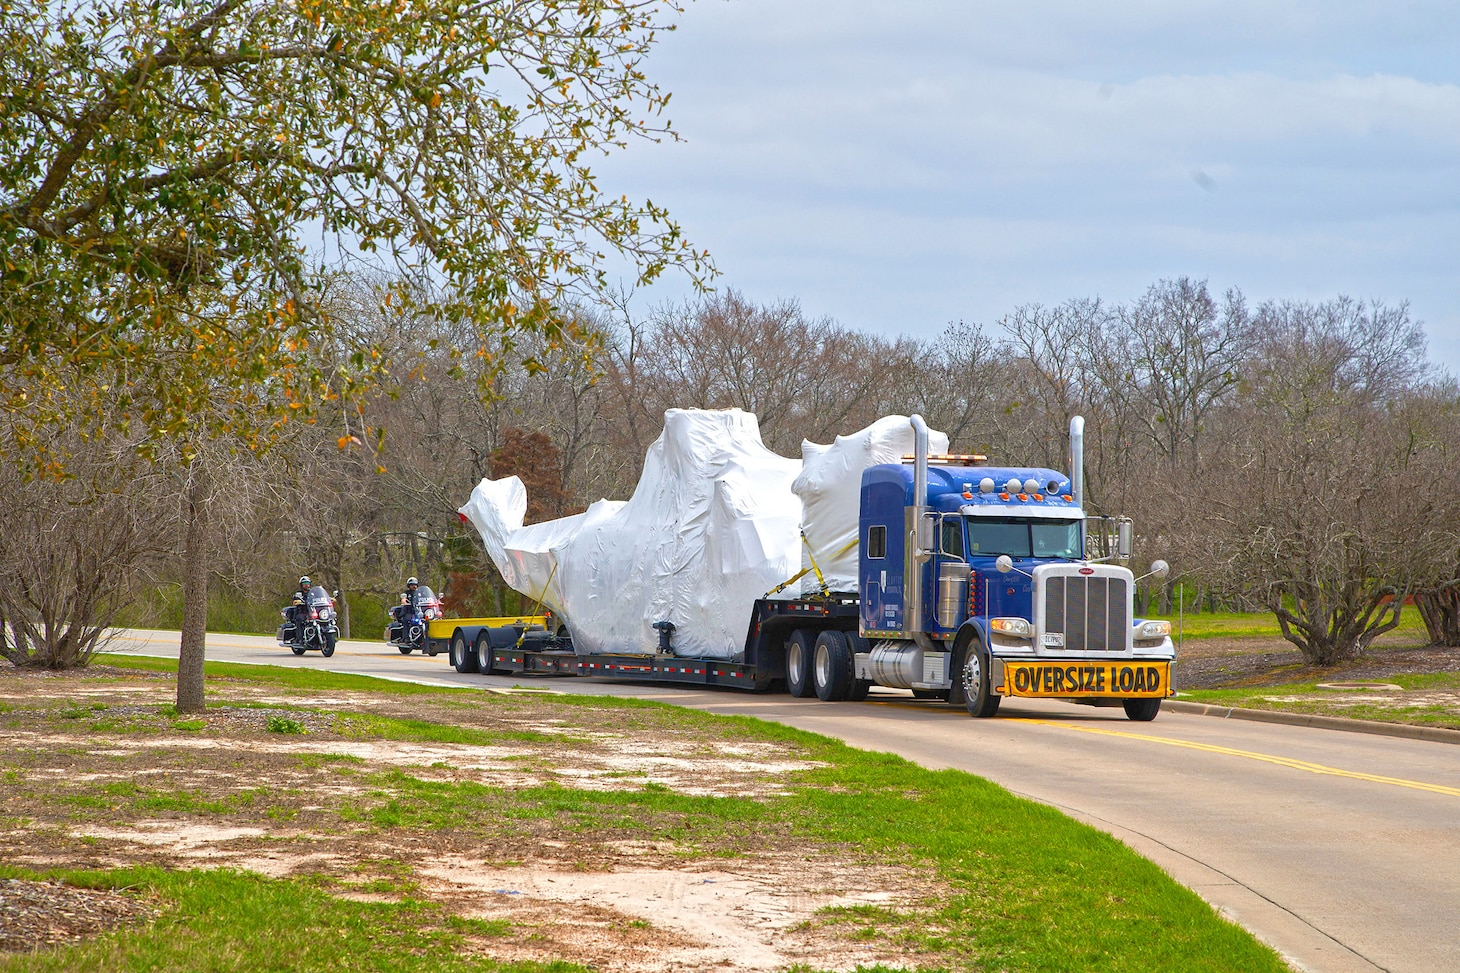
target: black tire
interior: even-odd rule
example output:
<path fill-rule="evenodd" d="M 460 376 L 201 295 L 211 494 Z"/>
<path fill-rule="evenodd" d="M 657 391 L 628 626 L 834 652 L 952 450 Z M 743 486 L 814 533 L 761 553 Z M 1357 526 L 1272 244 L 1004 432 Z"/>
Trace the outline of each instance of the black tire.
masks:
<path fill-rule="evenodd" d="M 471 673 L 476 671 L 476 657 L 463 634 L 457 632 L 452 638 L 449 649 L 449 659 L 452 666 L 460 673 Z"/>
<path fill-rule="evenodd" d="M 482 631 L 477 635 L 473 649 L 477 664 L 477 672 L 484 675 L 493 674 L 496 670 L 493 661 L 493 650 L 490 637 L 486 631 Z"/>
<path fill-rule="evenodd" d="M 981 645 L 974 643 L 968 647 L 964 666 L 961 673 L 965 696 L 964 705 L 971 717 L 986 718 L 996 715 L 1002 698 L 991 690 L 988 656 Z"/>
<path fill-rule="evenodd" d="M 815 642 L 812 671 L 816 694 L 821 701 L 841 701 L 849 698 L 855 682 L 852 651 L 845 633 L 833 630 L 820 632 Z"/>
<path fill-rule="evenodd" d="M 306 649 L 301 645 L 290 645 L 291 651 L 297 656 L 301 656 L 305 654 Z"/>
<path fill-rule="evenodd" d="M 435 640 L 432 639 L 428 636 L 425 641 L 425 645 L 423 651 L 428 657 L 434 657 L 438 655 L 440 651 Z"/>
<path fill-rule="evenodd" d="M 795 630 L 786 641 L 786 678 L 787 690 L 793 697 L 806 698 L 816 695 L 812 674 L 814 651 L 814 640 L 810 634 L 803 630 Z"/>
<path fill-rule="evenodd" d="M 912 693 L 915 699 L 924 700 L 936 700 L 947 701 L 947 693 L 939 690 L 921 689 L 913 689 Z"/>
<path fill-rule="evenodd" d="M 1158 698 L 1134 698 L 1123 700 L 1123 707 L 1128 719 L 1133 721 L 1148 722 L 1154 720 L 1159 712 L 1162 700 Z"/>
<path fill-rule="evenodd" d="M 324 637 L 324 641 L 321 648 L 321 654 L 327 658 L 333 656 L 336 646 L 337 638 L 335 635 L 326 633 Z"/>
<path fill-rule="evenodd" d="M 401 655 L 410 655 L 414 649 L 408 645 L 398 645 L 397 648 Z"/>

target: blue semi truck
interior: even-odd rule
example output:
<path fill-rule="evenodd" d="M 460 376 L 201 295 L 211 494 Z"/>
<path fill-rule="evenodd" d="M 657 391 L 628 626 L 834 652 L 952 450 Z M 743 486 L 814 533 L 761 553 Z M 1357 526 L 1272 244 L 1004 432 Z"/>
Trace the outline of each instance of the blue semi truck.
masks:
<path fill-rule="evenodd" d="M 685 658 L 674 654 L 674 619 L 658 621 L 658 645 L 582 656 L 573 651 L 571 633 L 548 617 L 506 626 L 483 620 L 439 620 L 431 623 L 431 637 L 447 645 L 452 663 L 461 672 L 506 673 L 534 672 L 727 686 L 764 691 L 782 686 L 793 695 L 830 701 L 863 699 L 873 685 L 909 690 L 918 698 L 941 699 L 978 717 L 994 716 L 1004 696 L 1063 699 L 1095 705 L 1122 706 L 1131 720 L 1153 720 L 1171 689 L 1175 651 L 1168 622 L 1134 617 L 1136 579 L 1128 567 L 1132 533 L 1129 519 L 1087 517 L 1083 504 L 1083 420 L 1076 416 L 1070 427 L 1072 477 L 1050 469 L 985 466 L 980 457 L 929 455 L 927 426 L 912 415 L 916 452 L 902 463 L 875 465 L 863 471 L 860 497 L 858 590 L 791 598 L 768 596 L 751 604 L 744 650 L 735 660 Z M 1166 563 L 1155 561 L 1152 575 L 1165 576 Z"/>

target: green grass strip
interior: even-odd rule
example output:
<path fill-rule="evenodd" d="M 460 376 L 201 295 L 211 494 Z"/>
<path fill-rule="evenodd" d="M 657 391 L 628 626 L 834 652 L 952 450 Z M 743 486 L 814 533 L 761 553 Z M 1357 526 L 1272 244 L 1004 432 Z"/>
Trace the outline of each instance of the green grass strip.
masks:
<path fill-rule="evenodd" d="M 124 890 L 158 905 L 161 914 L 151 923 L 125 927 L 84 943 L 30 954 L 0 954 L 0 973 L 187 973 L 315 973 L 477 973 L 586 973 L 585 968 L 569 963 L 497 962 L 486 956 L 492 941 L 508 929 L 506 922 L 462 919 L 428 903 L 408 899 L 400 903 L 359 902 L 336 897 L 305 882 L 273 880 L 232 870 L 200 870 L 172 873 L 149 868 L 103 872 L 60 872 L 47 875 L 81 887 Z M 0 874 L 13 879 L 36 876 L 4 866 Z"/>

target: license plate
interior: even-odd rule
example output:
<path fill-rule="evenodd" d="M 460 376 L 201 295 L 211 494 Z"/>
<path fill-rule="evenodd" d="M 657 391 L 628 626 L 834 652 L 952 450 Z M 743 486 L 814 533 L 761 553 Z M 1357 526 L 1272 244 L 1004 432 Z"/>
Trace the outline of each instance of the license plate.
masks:
<path fill-rule="evenodd" d="M 1037 662 L 1005 661 L 1004 666 L 1004 685 L 995 689 L 999 694 L 1018 697 L 1053 697 L 1066 698 L 1099 697 L 1134 698 L 1145 697 L 1165 697 L 1170 695 L 1170 662 Z"/>

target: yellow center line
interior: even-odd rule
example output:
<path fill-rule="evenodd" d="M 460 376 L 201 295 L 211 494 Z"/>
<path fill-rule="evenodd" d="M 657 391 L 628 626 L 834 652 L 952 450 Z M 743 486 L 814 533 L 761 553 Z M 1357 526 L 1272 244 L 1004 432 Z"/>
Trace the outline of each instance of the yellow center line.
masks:
<path fill-rule="evenodd" d="M 1460 788 L 1346 770 L 1302 760 L 1202 743 L 1117 730 L 1030 718 L 1012 717 L 1008 721 L 1056 727 L 1067 730 L 1127 738 L 1213 753 L 1246 758 L 1312 773 L 1397 786 L 1451 796 L 1460 797 Z"/>

